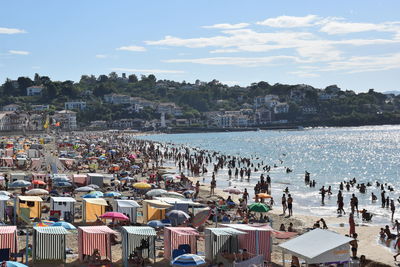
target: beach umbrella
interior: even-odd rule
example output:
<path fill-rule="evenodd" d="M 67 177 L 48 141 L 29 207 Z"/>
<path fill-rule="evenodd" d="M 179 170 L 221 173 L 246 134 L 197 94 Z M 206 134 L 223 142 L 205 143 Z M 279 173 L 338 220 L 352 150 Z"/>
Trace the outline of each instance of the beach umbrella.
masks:
<path fill-rule="evenodd" d="M 141 190 L 146 189 L 151 189 L 151 185 L 147 183 L 141 182 L 133 184 L 133 187 L 137 189 L 143 189 Z"/>
<path fill-rule="evenodd" d="M 119 220 L 124 221 L 128 221 L 129 219 L 129 217 L 128 217 L 122 213 L 118 212 L 107 212 L 100 216 L 99 216 L 100 218 L 105 219 Z"/>
<path fill-rule="evenodd" d="M 95 189 L 100 189 L 100 187 L 98 185 L 94 184 L 89 184 L 91 185 L 87 185 L 87 186 L 92 188 Z"/>
<path fill-rule="evenodd" d="M 71 180 L 67 177 L 55 177 L 53 180 L 52 178 L 53 182 L 68 182 Z"/>
<path fill-rule="evenodd" d="M 162 221 L 158 220 L 152 220 L 148 222 L 147 225 L 154 228 L 163 228 L 165 225 Z"/>
<path fill-rule="evenodd" d="M 47 184 L 43 181 L 39 180 L 33 180 L 32 183 L 34 185 L 45 185 Z"/>
<path fill-rule="evenodd" d="M 104 197 L 118 197 L 122 195 L 121 193 L 117 192 L 106 192 L 105 194 L 104 192 Z"/>
<path fill-rule="evenodd" d="M 160 196 L 166 193 L 167 193 L 167 191 L 162 189 L 151 189 L 153 190 L 149 190 L 146 194 L 148 196 L 154 197 L 156 196 Z"/>
<path fill-rule="evenodd" d="M 102 192 L 98 191 L 94 191 L 92 192 L 91 192 L 83 196 L 83 198 L 99 198 L 104 196 L 104 194 Z"/>
<path fill-rule="evenodd" d="M 132 169 L 140 169 L 140 166 L 136 165 L 131 166 Z"/>
<path fill-rule="evenodd" d="M 28 191 L 27 190 L 25 194 L 27 195 L 34 196 L 44 195 L 48 195 L 50 193 L 46 190 L 42 189 L 32 189 Z"/>
<path fill-rule="evenodd" d="M 208 219 L 211 214 L 211 209 L 209 208 L 205 208 L 201 210 L 193 217 L 192 222 L 193 226 L 198 227 L 205 223 Z"/>
<path fill-rule="evenodd" d="M 177 192 L 169 191 L 163 194 L 162 195 L 166 197 L 176 198 L 181 199 L 186 197 L 184 195 Z"/>
<path fill-rule="evenodd" d="M 272 196 L 268 194 L 264 193 L 260 193 L 256 195 L 258 196 L 258 198 L 264 199 L 268 198 L 272 198 Z"/>
<path fill-rule="evenodd" d="M 34 226 L 37 227 L 46 227 L 51 226 L 56 222 L 46 220 L 42 220 L 39 222 L 34 223 Z"/>
<path fill-rule="evenodd" d="M 82 186 L 84 187 L 80 187 L 74 190 L 77 192 L 89 192 L 94 191 L 94 188 L 86 186 Z"/>
<path fill-rule="evenodd" d="M 71 187 L 72 185 L 71 183 L 67 182 L 60 182 L 62 181 L 54 183 L 54 187 Z"/>
<path fill-rule="evenodd" d="M 11 193 L 6 191 L 0 191 L 0 195 L 9 196 L 11 195 Z"/>
<path fill-rule="evenodd" d="M 243 191 L 235 187 L 230 187 L 226 188 L 222 191 L 225 192 L 232 194 L 242 194 L 243 192 Z"/>
<path fill-rule="evenodd" d="M 166 215 L 167 218 L 170 219 L 171 222 L 175 222 L 173 226 L 179 225 L 180 224 L 189 219 L 190 217 L 187 213 L 181 210 L 170 210 Z"/>
<path fill-rule="evenodd" d="M 17 180 L 13 182 L 8 186 L 11 188 L 23 188 L 28 187 L 32 184 L 30 182 L 23 180 Z"/>
<path fill-rule="evenodd" d="M 70 223 L 63 221 L 60 221 L 56 222 L 52 225 L 50 226 L 59 226 L 63 227 L 68 230 L 76 230 L 77 228 L 73 225 Z"/>
<path fill-rule="evenodd" d="M 13 261 L 6 261 L 6 263 L 5 267 L 28 267 L 27 265 L 17 262 Z"/>
<path fill-rule="evenodd" d="M 172 265 L 175 266 L 197 266 L 202 265 L 206 263 L 203 257 L 201 257 L 195 254 L 184 254 L 177 257 L 173 260 L 171 262 Z"/>
<path fill-rule="evenodd" d="M 266 212 L 267 212 L 271 209 L 268 206 L 262 203 L 252 203 L 254 204 L 250 204 L 248 207 L 250 211 L 263 213 Z"/>

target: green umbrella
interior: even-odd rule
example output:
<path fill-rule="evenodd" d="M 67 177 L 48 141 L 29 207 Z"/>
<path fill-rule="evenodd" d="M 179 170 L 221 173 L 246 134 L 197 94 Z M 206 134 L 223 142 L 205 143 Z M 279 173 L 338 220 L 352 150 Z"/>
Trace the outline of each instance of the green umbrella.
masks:
<path fill-rule="evenodd" d="M 271 209 L 268 206 L 262 203 L 254 203 L 248 206 L 248 207 L 250 211 L 254 212 L 258 212 L 262 213 L 267 212 Z"/>

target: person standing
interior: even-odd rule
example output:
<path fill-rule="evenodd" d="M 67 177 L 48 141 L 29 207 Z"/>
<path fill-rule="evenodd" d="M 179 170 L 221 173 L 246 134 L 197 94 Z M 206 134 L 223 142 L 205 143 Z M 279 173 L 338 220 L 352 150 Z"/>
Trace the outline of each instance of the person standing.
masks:
<path fill-rule="evenodd" d="M 391 200 L 390 204 L 391 214 L 392 212 L 391 220 L 393 223 L 395 210 L 395 205 L 394 200 Z"/>
<path fill-rule="evenodd" d="M 286 214 L 287 206 L 286 201 L 286 197 L 284 193 L 282 197 L 282 202 L 283 214 L 285 215 Z"/>
<path fill-rule="evenodd" d="M 352 236 L 355 234 L 355 227 L 354 214 L 352 213 L 350 213 L 349 218 L 349 235 Z"/>
<path fill-rule="evenodd" d="M 358 242 L 357 237 L 358 237 L 357 233 L 354 233 L 353 236 L 354 239 L 351 241 L 350 242 L 350 243 L 352 254 L 353 259 L 357 259 Z"/>
<path fill-rule="evenodd" d="M 293 216 L 293 212 L 292 208 L 293 204 L 293 197 L 292 199 L 291 194 L 289 194 L 288 197 L 287 201 L 288 205 L 286 206 L 288 206 L 289 216 Z"/>
<path fill-rule="evenodd" d="M 213 175 L 211 182 L 210 192 L 210 196 L 214 194 L 215 194 L 215 190 L 216 184 L 215 175 Z"/>
<path fill-rule="evenodd" d="M 400 254 L 400 236 L 398 233 L 397 238 L 397 239 L 395 243 L 394 248 L 395 249 L 397 248 L 398 253 L 395 255 L 394 256 L 394 260 L 397 261 L 397 256 L 399 256 Z"/>

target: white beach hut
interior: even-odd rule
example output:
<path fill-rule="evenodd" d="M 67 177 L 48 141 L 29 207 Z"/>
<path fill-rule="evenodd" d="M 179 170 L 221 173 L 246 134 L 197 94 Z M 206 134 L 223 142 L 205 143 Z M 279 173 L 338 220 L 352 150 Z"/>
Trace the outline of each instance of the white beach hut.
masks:
<path fill-rule="evenodd" d="M 115 200 L 114 203 L 114 210 L 116 211 L 124 214 L 130 218 L 130 222 L 132 223 L 136 223 L 137 217 L 137 208 L 141 207 L 140 206 L 136 201 L 132 200 Z"/>
<path fill-rule="evenodd" d="M 338 264 L 350 262 L 350 247 L 349 242 L 353 240 L 353 239 L 328 230 L 319 229 L 315 229 L 300 236 L 279 245 L 282 250 L 283 256 L 283 266 L 285 266 L 284 255 L 286 254 L 290 254 L 304 260 L 308 266 L 308 264 L 331 264 L 336 263 Z"/>
<path fill-rule="evenodd" d="M 75 206 L 76 201 L 74 198 L 70 197 L 51 197 L 50 200 L 50 210 L 53 211 L 59 211 L 60 213 L 60 218 L 58 219 L 62 219 L 69 222 L 73 222 L 74 218 Z"/>

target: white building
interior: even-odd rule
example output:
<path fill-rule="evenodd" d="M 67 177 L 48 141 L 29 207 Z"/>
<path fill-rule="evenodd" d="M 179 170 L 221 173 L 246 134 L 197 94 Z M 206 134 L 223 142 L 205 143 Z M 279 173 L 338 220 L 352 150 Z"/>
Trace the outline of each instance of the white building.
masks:
<path fill-rule="evenodd" d="M 256 109 L 257 108 L 265 106 L 269 108 L 272 108 L 279 103 L 279 97 L 276 95 L 267 95 L 263 96 L 255 97 L 254 101 L 254 105 Z"/>
<path fill-rule="evenodd" d="M 10 104 L 8 105 L 7 105 L 3 107 L 3 111 L 17 111 L 21 109 L 21 106 L 20 106 L 16 104 Z"/>
<path fill-rule="evenodd" d="M 64 110 L 56 112 L 53 116 L 53 120 L 57 121 L 55 122 L 60 122 L 60 127 L 65 130 L 73 130 L 77 129 L 76 112 L 69 110 Z"/>
<path fill-rule="evenodd" d="M 40 96 L 42 94 L 42 90 L 45 88 L 42 86 L 31 86 L 26 88 L 27 92 L 27 96 Z"/>
<path fill-rule="evenodd" d="M 49 109 L 51 107 L 48 105 L 32 105 L 31 108 L 32 111 L 44 111 Z"/>
<path fill-rule="evenodd" d="M 68 102 L 65 102 L 65 109 L 68 110 L 84 110 L 86 107 L 86 102 L 82 101 L 72 101 Z"/>
<path fill-rule="evenodd" d="M 117 94 L 114 93 L 110 94 L 104 95 L 104 101 L 108 103 L 120 105 L 118 104 L 130 104 L 132 103 L 131 99 L 132 98 L 127 95 Z"/>
<path fill-rule="evenodd" d="M 274 107 L 274 113 L 277 114 L 288 113 L 289 111 L 289 105 L 286 103 L 280 103 Z"/>

